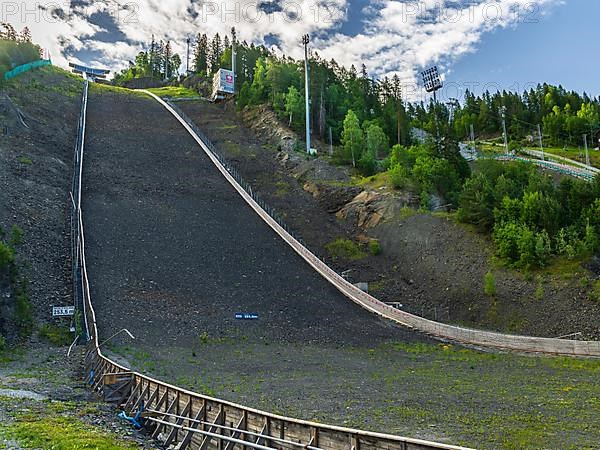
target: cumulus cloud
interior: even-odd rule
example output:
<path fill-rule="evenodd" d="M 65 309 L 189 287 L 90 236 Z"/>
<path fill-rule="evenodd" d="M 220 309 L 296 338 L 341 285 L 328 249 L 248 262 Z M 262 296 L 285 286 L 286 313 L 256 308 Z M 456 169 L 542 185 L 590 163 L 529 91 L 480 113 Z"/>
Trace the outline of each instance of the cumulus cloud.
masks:
<path fill-rule="evenodd" d="M 343 31 L 345 22 L 358 14 L 347 14 L 354 6 L 352 0 L 84 0 L 44 2 L 24 0 L 13 2 L 3 0 L 0 13 L 1 20 L 10 22 L 18 27 L 29 26 L 36 40 L 50 51 L 56 63 L 65 65 L 68 60 L 106 66 L 114 70 L 122 68 L 141 50 L 146 48 L 153 34 L 158 39 L 171 40 L 176 51 L 184 56 L 186 38 L 201 33 L 229 33 L 232 26 L 236 27 L 240 39 L 250 42 L 275 44 L 275 50 L 297 58 L 302 56 L 301 35 L 309 33 L 312 39 L 312 48 L 325 58 L 334 58 L 344 66 L 365 63 L 371 75 L 378 76 L 398 74 L 405 84 L 417 84 L 419 70 L 429 65 L 438 64 L 447 72 L 458 58 L 475 50 L 485 34 L 499 28 L 514 26 L 528 26 L 536 21 L 553 6 L 563 4 L 564 0 L 376 0 L 363 9 L 360 31 L 350 36 Z"/>

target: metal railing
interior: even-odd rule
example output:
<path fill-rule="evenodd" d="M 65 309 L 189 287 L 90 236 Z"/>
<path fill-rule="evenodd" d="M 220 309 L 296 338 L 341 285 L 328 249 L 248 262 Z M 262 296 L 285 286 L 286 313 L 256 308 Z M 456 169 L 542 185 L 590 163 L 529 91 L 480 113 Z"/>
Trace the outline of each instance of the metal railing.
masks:
<path fill-rule="evenodd" d="M 76 149 L 75 168 L 73 183 L 73 209 L 72 220 L 76 223 L 73 240 L 77 277 L 73 280 L 81 297 L 87 337 L 87 349 L 85 359 L 85 382 L 95 392 L 122 407 L 125 417 L 137 425 L 144 424 L 147 431 L 167 445 L 176 444 L 179 450 L 190 448 L 202 450 L 244 450 L 249 447 L 258 450 L 296 450 L 300 447 L 311 450 L 470 450 L 462 447 L 391 435 L 320 424 L 281 416 L 192 392 L 157 380 L 131 370 L 105 356 L 100 348 L 95 310 L 91 299 L 85 253 L 85 242 L 81 195 L 88 89 L 87 81 L 83 96 Z"/>

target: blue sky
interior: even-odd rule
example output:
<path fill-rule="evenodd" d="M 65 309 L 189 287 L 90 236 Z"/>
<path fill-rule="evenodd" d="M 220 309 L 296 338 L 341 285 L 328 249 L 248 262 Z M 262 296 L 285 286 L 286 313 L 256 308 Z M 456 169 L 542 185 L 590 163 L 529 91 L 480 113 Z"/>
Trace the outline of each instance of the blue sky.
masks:
<path fill-rule="evenodd" d="M 595 95 L 599 94 L 595 81 L 600 64 L 594 53 L 598 38 L 595 31 L 600 13 L 600 2 L 594 0 L 251 0 L 72 0 L 69 8 L 53 11 L 42 11 L 37 19 L 18 23 L 19 14 L 4 18 L 20 28 L 26 24 L 31 28 L 35 39 L 51 52 L 54 62 L 63 65 L 70 61 L 119 70 L 141 50 L 147 49 L 152 35 L 159 39 L 170 40 L 176 52 L 185 55 L 185 41 L 199 32 L 227 34 L 234 25 L 241 40 L 273 46 L 275 51 L 300 59 L 303 55 L 300 37 L 306 33 L 311 34 L 311 49 L 328 59 L 333 58 L 345 66 L 365 64 L 373 77 L 398 75 L 405 84 L 406 98 L 412 101 L 424 97 L 418 72 L 432 65 L 440 65 L 448 87 L 441 97 L 460 97 L 469 82 L 480 83 L 473 90 L 478 93 L 486 83 L 495 83 L 502 89 L 522 90 L 529 83 L 548 82 Z M 258 11 L 243 9 L 258 4 L 261 15 L 257 21 L 248 18 Z M 40 4 L 35 0 L 25 0 L 28 11 Z M 537 7 L 532 15 L 524 15 L 529 5 Z M 515 5 L 519 5 L 520 17 L 514 15 Z M 502 12 L 495 21 L 493 15 L 497 10 Z M 444 15 L 435 7 L 442 4 Z M 536 23 L 524 23 L 526 18 Z"/>
<path fill-rule="evenodd" d="M 600 2 L 587 0 L 568 0 L 567 4 L 551 8 L 546 15 L 537 14 L 538 23 L 522 24 L 514 28 L 498 29 L 484 36 L 475 53 L 460 58 L 452 68 L 452 72 L 448 76 L 448 81 L 456 82 L 462 85 L 474 81 L 483 83 L 497 83 L 504 89 L 522 87 L 529 83 L 546 82 L 553 84 L 562 84 L 566 89 L 587 92 L 592 96 L 600 95 L 600 58 L 598 54 L 600 7 Z"/>

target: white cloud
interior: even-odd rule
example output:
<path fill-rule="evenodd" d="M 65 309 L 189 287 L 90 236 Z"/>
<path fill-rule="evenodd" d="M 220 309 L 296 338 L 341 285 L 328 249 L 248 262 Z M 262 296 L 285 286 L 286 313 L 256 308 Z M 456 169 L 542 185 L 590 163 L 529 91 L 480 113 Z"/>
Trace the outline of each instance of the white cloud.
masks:
<path fill-rule="evenodd" d="M 228 34 L 232 26 L 236 27 L 240 39 L 262 44 L 267 34 L 278 39 L 278 50 L 294 57 L 302 57 L 300 37 L 307 32 L 312 36 L 312 48 L 325 58 L 334 58 L 344 65 L 365 63 L 370 73 L 377 76 L 398 74 L 405 83 L 417 83 L 419 69 L 435 63 L 447 68 L 462 55 L 475 51 L 484 34 L 499 28 L 514 26 L 532 26 L 530 22 L 539 19 L 553 5 L 563 4 L 564 0 L 419 0 L 378 0 L 369 4 L 361 33 L 353 36 L 344 35 L 339 28 L 348 18 L 347 10 L 353 6 L 351 0 L 123 0 L 78 1 L 74 7 L 67 3 L 26 0 L 19 2 L 2 2 L 1 18 L 19 27 L 27 25 L 32 29 L 34 39 L 50 50 L 56 63 L 66 65 L 67 54 L 94 55 L 86 61 L 108 66 L 114 70 L 125 66 L 150 40 L 153 34 L 159 39 L 172 40 L 176 52 L 185 55 L 185 39 L 200 32 Z M 260 4 L 267 4 L 272 12 L 268 15 L 256 7 Z M 98 17 L 109 15 L 114 19 L 106 24 L 97 21 Z M 95 34 L 104 32 L 101 39 Z"/>

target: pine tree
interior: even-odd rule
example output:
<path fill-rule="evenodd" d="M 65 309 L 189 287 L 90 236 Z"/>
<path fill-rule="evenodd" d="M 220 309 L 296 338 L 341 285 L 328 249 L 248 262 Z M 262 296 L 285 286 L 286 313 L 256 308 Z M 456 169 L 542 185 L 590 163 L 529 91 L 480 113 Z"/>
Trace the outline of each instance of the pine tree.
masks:
<path fill-rule="evenodd" d="M 31 43 L 32 41 L 32 37 L 30 29 L 26 26 L 22 29 L 22 30 L 19 38 L 20 42 Z"/>
<path fill-rule="evenodd" d="M 219 69 L 219 65 L 220 59 L 222 52 L 222 44 L 221 39 L 219 33 L 216 33 L 211 43 L 210 56 L 210 70 L 213 74 Z"/>
<path fill-rule="evenodd" d="M 17 40 L 17 33 L 15 29 L 11 24 L 6 22 L 2 22 L 1 24 L 0 22 L 0 27 L 4 28 L 4 30 L 0 32 L 0 39 L 15 41 Z"/>
<path fill-rule="evenodd" d="M 198 34 L 195 47 L 194 54 L 194 72 L 204 75 L 205 77 L 208 69 L 208 38 L 206 34 Z"/>

